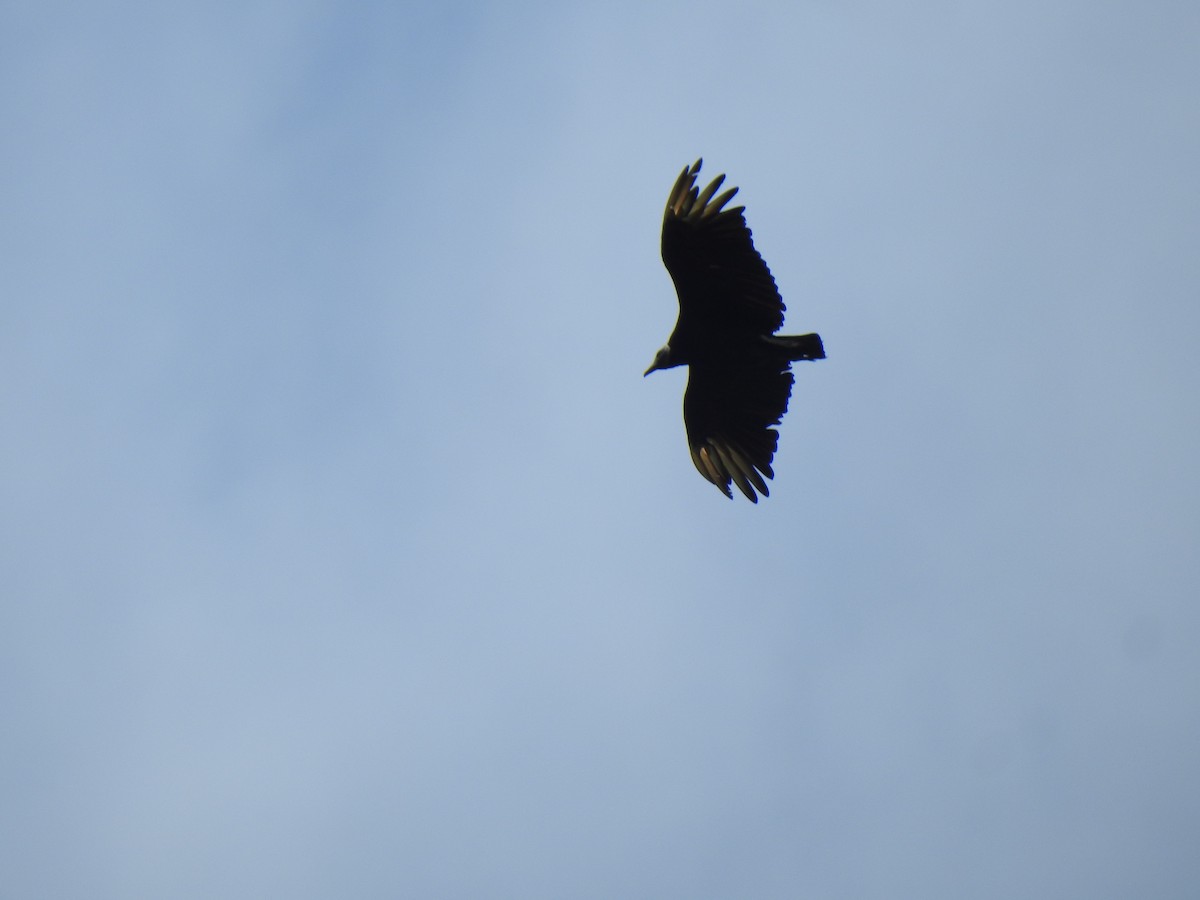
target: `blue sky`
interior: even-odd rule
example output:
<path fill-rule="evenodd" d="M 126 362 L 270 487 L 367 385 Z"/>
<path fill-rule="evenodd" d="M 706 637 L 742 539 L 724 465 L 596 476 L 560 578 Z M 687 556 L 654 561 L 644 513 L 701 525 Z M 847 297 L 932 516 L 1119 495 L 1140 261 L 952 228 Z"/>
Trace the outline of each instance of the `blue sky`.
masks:
<path fill-rule="evenodd" d="M 0 289 L 0 896 L 140 897 L 1190 898 L 1200 880 L 1200 483 L 1196 336 L 1200 331 L 1200 11 L 1188 3 L 867 3 L 840 4 L 113 4 L 9 3 L 0 10 L 0 232 L 5 250 Z M 706 176 L 726 171 L 788 305 L 788 332 L 821 331 L 830 359 L 800 367 L 768 501 L 726 500 L 692 469 L 679 415 L 685 372 L 641 374 L 675 322 L 674 291 L 657 255 L 662 206 L 679 168 L 704 155 Z"/>

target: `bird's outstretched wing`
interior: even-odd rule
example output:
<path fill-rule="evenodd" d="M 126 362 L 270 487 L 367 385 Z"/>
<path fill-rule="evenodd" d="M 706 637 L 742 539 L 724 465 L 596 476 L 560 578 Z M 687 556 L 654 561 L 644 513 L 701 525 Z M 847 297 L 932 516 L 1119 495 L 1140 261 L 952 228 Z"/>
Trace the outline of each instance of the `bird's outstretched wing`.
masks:
<path fill-rule="evenodd" d="M 695 186 L 702 160 L 683 170 L 670 193 L 664 216 L 661 247 L 663 260 L 676 287 L 680 305 L 679 329 L 683 332 L 719 335 L 724 339 L 740 334 L 773 334 L 783 323 L 785 307 L 771 272 L 753 245 L 752 234 L 745 221 L 742 206 L 725 207 L 737 192 L 736 186 L 717 195 L 725 175 L 717 176 L 702 192 Z"/>
<path fill-rule="evenodd" d="M 775 428 L 786 411 L 793 379 L 786 362 L 765 358 L 754 362 L 743 359 L 741 366 L 711 365 L 691 365 L 684 400 L 684 418 L 692 460 L 702 475 L 731 498 L 731 482 L 752 502 L 757 502 L 756 490 L 764 496 L 770 496 L 765 480 L 773 477 L 772 463 L 779 435 Z"/>

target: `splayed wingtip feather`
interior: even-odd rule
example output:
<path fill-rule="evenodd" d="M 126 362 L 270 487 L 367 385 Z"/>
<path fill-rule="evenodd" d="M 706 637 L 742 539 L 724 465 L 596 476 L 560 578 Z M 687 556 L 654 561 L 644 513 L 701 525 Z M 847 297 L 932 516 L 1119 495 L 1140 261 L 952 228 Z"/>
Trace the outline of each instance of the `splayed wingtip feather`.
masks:
<path fill-rule="evenodd" d="M 697 203 L 701 208 L 706 208 L 714 195 L 724 181 L 726 175 L 720 174 L 711 181 L 698 196 Z"/>

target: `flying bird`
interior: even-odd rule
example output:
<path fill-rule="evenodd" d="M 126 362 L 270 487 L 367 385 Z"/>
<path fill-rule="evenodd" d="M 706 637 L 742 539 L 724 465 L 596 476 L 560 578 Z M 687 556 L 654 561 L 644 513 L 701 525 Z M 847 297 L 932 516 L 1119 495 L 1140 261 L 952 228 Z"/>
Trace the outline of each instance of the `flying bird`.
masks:
<path fill-rule="evenodd" d="M 719 175 L 701 191 L 695 186 L 702 159 L 683 169 L 669 195 L 663 221 L 661 245 L 662 258 L 678 293 L 679 314 L 675 329 L 645 373 L 682 365 L 690 366 L 684 401 L 684 421 L 692 460 L 700 474 L 732 499 L 731 482 L 752 502 L 769 495 L 766 480 L 775 477 L 771 465 L 778 441 L 777 425 L 787 409 L 793 378 L 790 362 L 826 358 L 819 334 L 792 336 L 775 335 L 783 323 L 785 307 L 770 270 L 756 250 L 740 206 L 725 208 L 737 191 L 736 186 L 716 195 L 726 176 Z"/>

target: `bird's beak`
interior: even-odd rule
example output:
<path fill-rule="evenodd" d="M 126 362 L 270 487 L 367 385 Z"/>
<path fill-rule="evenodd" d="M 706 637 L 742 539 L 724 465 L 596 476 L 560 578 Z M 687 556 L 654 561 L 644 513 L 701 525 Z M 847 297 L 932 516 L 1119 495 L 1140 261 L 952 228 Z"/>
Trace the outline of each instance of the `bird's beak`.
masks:
<path fill-rule="evenodd" d="M 650 372 L 666 368 L 669 362 L 670 350 L 669 345 L 666 345 L 657 352 L 651 365 L 645 372 L 643 377 L 647 376 Z"/>

